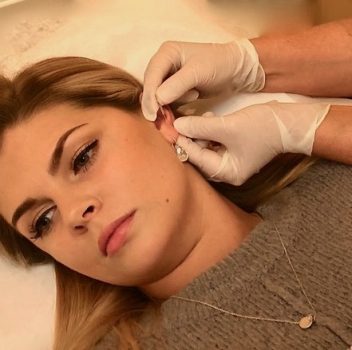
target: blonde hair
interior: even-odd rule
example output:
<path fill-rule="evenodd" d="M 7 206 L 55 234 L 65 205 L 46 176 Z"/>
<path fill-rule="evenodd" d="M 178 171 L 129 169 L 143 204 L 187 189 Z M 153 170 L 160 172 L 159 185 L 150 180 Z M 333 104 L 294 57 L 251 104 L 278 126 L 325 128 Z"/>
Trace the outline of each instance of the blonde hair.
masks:
<path fill-rule="evenodd" d="M 112 330 L 121 349 L 139 349 L 138 336 L 144 331 L 139 325 L 142 317 L 147 314 L 154 316 L 155 325 L 159 325 L 161 301 L 150 299 L 135 287 L 122 287 L 108 284 L 87 277 L 67 268 L 39 249 L 20 234 L 0 215 L 0 246 L 5 256 L 15 262 L 24 266 L 48 263 L 53 263 L 55 267 L 57 290 L 56 318 L 54 350 L 87 350 L 93 348 L 106 333 Z M 94 106 L 110 106 L 129 111 L 140 111 L 139 95 L 142 91 L 142 85 L 134 77 L 122 70 L 104 63 L 81 57 L 59 57 L 45 60 L 28 67 L 11 80 L 0 76 L 0 147 L 5 130 L 27 118 L 39 110 L 55 104 L 66 103 L 83 108 Z M 282 155 L 270 163 L 260 172 L 247 181 L 243 186 L 235 187 L 220 183 L 211 183 L 215 188 L 239 206 L 249 211 L 255 210 L 256 206 L 263 202 L 293 181 L 313 163 L 313 159 L 299 155 Z"/>

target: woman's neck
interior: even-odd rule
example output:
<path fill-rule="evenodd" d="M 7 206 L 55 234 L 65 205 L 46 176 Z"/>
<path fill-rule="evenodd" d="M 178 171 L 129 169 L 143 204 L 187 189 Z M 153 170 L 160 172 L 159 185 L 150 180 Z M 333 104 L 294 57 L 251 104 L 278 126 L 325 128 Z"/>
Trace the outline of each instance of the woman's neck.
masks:
<path fill-rule="evenodd" d="M 261 220 L 256 214 L 245 212 L 230 201 L 217 192 L 203 179 L 199 173 L 192 168 L 190 172 L 192 186 L 192 190 L 195 200 L 194 206 L 195 210 L 192 210 L 192 214 L 195 218 L 194 222 L 197 224 L 197 228 L 190 229 L 189 234 L 198 235 L 197 243 L 183 261 L 171 272 L 160 280 L 140 288 L 144 293 L 154 298 L 161 299 L 166 299 L 172 295 L 177 293 L 193 280 L 196 277 L 224 258 L 234 250 L 238 248 L 246 237 Z"/>

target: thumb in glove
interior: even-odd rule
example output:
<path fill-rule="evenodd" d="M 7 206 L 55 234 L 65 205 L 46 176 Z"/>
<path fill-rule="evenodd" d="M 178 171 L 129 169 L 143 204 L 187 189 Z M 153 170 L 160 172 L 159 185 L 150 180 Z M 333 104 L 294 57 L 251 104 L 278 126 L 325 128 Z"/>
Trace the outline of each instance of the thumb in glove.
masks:
<path fill-rule="evenodd" d="M 187 151 L 190 162 L 197 166 L 202 173 L 209 179 L 216 182 L 221 180 L 216 180 L 214 177 L 222 172 L 227 162 L 228 153 L 225 147 L 221 145 L 216 145 L 216 142 L 208 141 L 214 138 L 215 130 L 219 129 L 220 134 L 223 132 L 223 124 L 220 117 L 214 117 L 214 113 L 208 112 L 201 117 L 197 116 L 181 117 L 174 122 L 174 128 L 183 135 L 179 135 L 177 139 L 177 144 L 183 148 L 186 153 Z M 193 142 L 191 138 L 197 139 Z"/>

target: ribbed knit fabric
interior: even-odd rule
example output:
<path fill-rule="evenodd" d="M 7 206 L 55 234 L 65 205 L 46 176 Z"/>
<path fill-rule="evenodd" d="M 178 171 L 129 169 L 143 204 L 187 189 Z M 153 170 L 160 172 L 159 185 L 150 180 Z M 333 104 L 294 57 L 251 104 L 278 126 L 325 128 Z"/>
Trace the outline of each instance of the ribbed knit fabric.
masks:
<path fill-rule="evenodd" d="M 147 350 L 153 349 L 188 350 L 197 349 L 265 350 L 276 349 L 280 350 L 313 349 L 348 350 L 352 344 L 352 167 L 325 161 L 321 161 L 314 165 L 301 177 L 266 203 L 260 206 L 257 210 L 265 220 L 255 228 L 241 246 L 221 261 L 197 277 L 177 295 L 204 301 L 230 311 L 247 315 L 297 321 L 304 315 L 312 312 L 301 291 L 288 262 L 274 227 L 274 222 L 280 232 L 294 267 L 317 313 L 316 323 L 309 329 L 303 330 L 297 325 L 243 319 L 227 315 L 203 305 L 174 299 L 169 299 L 163 303 L 162 309 L 164 321 L 160 336 L 151 336 L 141 339 L 141 348 Z"/>

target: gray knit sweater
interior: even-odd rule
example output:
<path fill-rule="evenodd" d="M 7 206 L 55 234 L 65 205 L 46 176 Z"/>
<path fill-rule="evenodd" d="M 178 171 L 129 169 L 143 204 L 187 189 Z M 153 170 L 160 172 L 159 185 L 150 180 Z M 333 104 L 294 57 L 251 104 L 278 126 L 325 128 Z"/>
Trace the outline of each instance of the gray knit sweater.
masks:
<path fill-rule="evenodd" d="M 200 300 L 240 314 L 279 319 L 298 320 L 304 315 L 311 313 L 311 309 L 305 299 L 290 267 L 274 227 L 274 222 L 280 232 L 294 267 L 317 313 L 316 323 L 309 329 L 303 331 L 298 325 L 243 319 L 224 314 L 205 306 L 180 300 L 170 299 L 163 303 L 162 309 L 164 321 L 160 336 L 149 336 L 141 339 L 142 349 L 168 349 L 172 350 L 211 349 L 251 350 L 287 349 L 325 349 L 348 350 L 352 345 L 352 167 L 322 160 L 311 167 L 302 177 L 257 209 L 264 219 L 250 234 L 247 240 L 236 250 L 196 278 L 177 295 Z M 106 349 L 113 349 L 112 345 L 106 344 Z"/>

